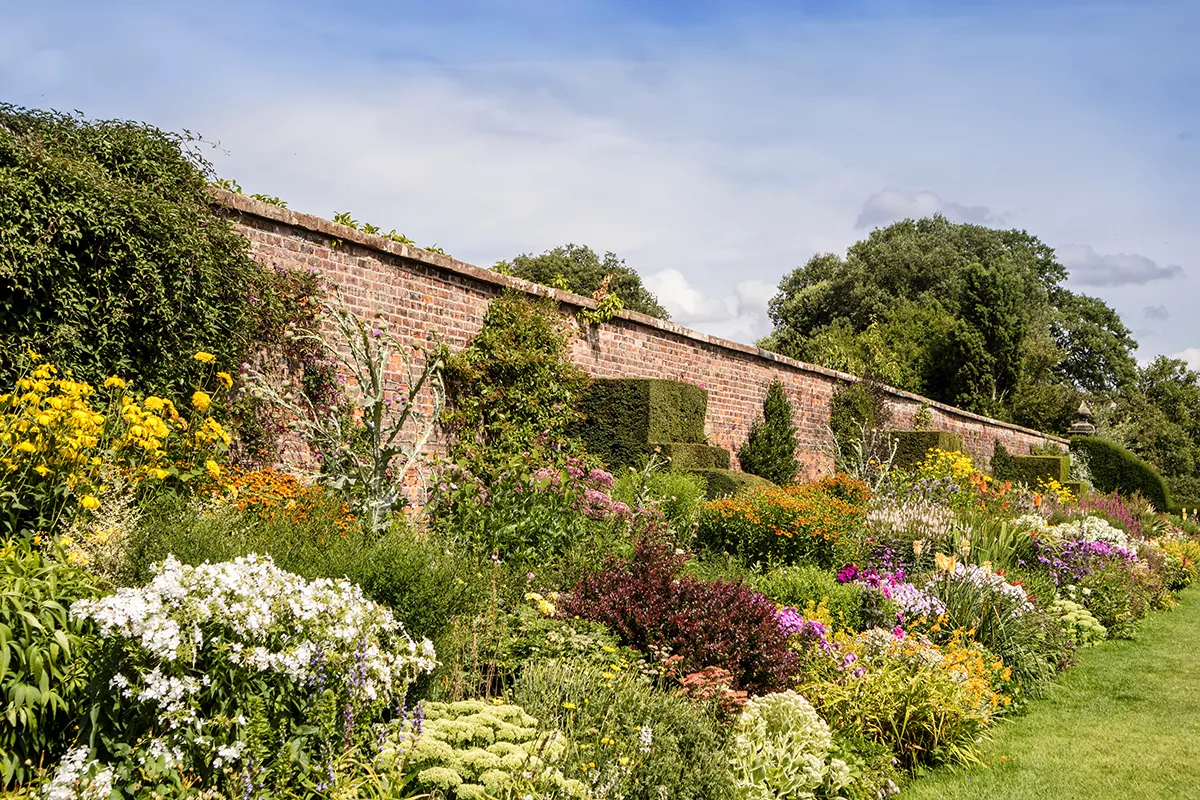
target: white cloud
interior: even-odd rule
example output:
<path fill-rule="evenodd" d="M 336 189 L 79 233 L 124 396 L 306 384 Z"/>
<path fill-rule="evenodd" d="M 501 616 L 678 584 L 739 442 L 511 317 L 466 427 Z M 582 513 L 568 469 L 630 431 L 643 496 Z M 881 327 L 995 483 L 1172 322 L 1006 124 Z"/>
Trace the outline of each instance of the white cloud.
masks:
<path fill-rule="evenodd" d="M 1200 371 L 1200 347 L 1190 347 L 1171 355 L 1171 358 L 1182 360 L 1187 362 L 1191 369 Z"/>
<path fill-rule="evenodd" d="M 945 200 L 930 191 L 909 192 L 893 189 L 885 189 L 867 198 L 855 224 L 856 229 L 874 228 L 908 218 L 918 219 L 940 213 L 955 222 L 994 226 L 1004 224 L 1004 216 L 994 214 L 987 206 L 968 206 L 952 201 Z"/>
<path fill-rule="evenodd" d="M 1103 254 L 1096 252 L 1093 247 L 1085 245 L 1071 245 L 1057 249 L 1059 260 L 1070 271 L 1070 279 L 1073 283 L 1084 286 L 1117 287 L 1146 284 L 1155 281 L 1177 278 L 1183 276 L 1183 268 L 1177 265 L 1158 265 L 1153 259 L 1137 254 Z"/>
<path fill-rule="evenodd" d="M 671 313 L 674 322 L 687 327 L 698 327 L 712 334 L 749 344 L 770 332 L 771 326 L 767 316 L 767 303 L 777 290 L 774 285 L 762 281 L 752 280 L 740 282 L 734 289 L 732 296 L 713 297 L 692 286 L 685 275 L 678 270 L 670 269 L 647 276 L 643 281 Z"/>
<path fill-rule="evenodd" d="M 728 321 L 737 312 L 722 300 L 708 297 L 690 285 L 681 271 L 669 269 L 645 277 L 644 283 L 658 298 L 663 305 L 670 313 L 674 321 L 686 326 L 693 326 L 698 323 Z"/>

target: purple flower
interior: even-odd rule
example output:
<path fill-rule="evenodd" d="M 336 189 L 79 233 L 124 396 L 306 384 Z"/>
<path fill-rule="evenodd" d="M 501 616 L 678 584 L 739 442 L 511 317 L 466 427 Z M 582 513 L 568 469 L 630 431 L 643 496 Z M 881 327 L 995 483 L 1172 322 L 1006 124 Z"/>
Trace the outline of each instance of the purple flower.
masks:
<path fill-rule="evenodd" d="M 786 635 L 795 636 L 808 645 L 818 647 L 827 654 L 832 654 L 832 646 L 828 639 L 829 630 L 825 625 L 816 620 L 806 620 L 795 607 L 784 607 L 779 612 L 779 627 Z"/>

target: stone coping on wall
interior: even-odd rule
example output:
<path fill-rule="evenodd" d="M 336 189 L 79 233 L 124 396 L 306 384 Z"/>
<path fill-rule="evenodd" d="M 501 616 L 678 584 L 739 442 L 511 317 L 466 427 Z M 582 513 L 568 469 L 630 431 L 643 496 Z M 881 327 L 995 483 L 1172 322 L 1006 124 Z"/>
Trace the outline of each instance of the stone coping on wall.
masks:
<path fill-rule="evenodd" d="M 226 209 L 321 234 L 466 278 L 553 299 L 558 303 L 583 308 L 596 308 L 596 301 L 591 298 L 505 275 L 414 246 L 398 243 L 379 235 L 371 234 L 316 216 L 298 212 L 244 195 L 213 187 L 210 191 L 217 205 Z M 623 310 L 616 314 L 618 318 L 715 348 L 730 351 L 799 371 L 818 374 L 846 382 L 858 382 L 860 378 L 851 374 L 800 361 L 753 346 L 710 335 L 634 311 Z M 889 386 L 886 390 L 893 396 L 925 404 L 946 414 L 994 427 L 1015 431 L 1067 445 L 1068 439 L 987 417 Z"/>

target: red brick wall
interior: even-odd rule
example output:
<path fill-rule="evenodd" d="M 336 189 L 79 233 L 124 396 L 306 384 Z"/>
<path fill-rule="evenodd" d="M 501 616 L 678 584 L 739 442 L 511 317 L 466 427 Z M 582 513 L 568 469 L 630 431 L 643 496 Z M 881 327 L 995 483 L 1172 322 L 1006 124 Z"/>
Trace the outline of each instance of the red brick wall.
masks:
<path fill-rule="evenodd" d="M 508 287 L 557 299 L 566 314 L 594 304 L 592 299 L 521 281 L 442 256 L 234 194 L 216 192 L 217 198 L 250 240 L 254 257 L 267 266 L 318 271 L 339 287 L 349 306 L 362 316 L 383 315 L 401 340 L 423 341 L 432 330 L 453 350 L 463 348 L 478 330 L 489 301 Z M 767 385 L 776 377 L 784 382 L 796 414 L 806 475 L 812 477 L 832 470 L 827 429 L 831 395 L 841 381 L 854 381 L 855 377 L 789 359 L 746 345 L 716 338 L 632 312 L 623 312 L 618 318 L 580 333 L 572 345 L 572 359 L 591 376 L 668 378 L 705 386 L 709 393 L 706 430 L 711 442 L 735 453 L 760 409 Z M 895 427 L 909 427 L 922 401 L 930 407 L 933 427 L 961 434 L 976 463 L 987 463 L 997 438 L 1014 454 L 1028 453 L 1030 446 L 1050 441 L 1066 445 L 1066 440 L 976 415 L 897 390 L 889 390 Z M 289 461 L 303 457 L 292 450 Z"/>

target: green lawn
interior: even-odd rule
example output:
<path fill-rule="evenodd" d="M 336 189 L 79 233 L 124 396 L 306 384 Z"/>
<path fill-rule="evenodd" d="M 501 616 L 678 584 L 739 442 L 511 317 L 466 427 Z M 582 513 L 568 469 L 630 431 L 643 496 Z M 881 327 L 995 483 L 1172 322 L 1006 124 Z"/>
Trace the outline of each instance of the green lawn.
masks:
<path fill-rule="evenodd" d="M 1143 625 L 1137 641 L 1109 642 L 1083 652 L 1078 666 L 1064 674 L 1048 698 L 1034 703 L 1028 713 L 995 727 L 985 767 L 939 771 L 913 782 L 901 795 L 901 800 L 1063 800 L 1200 798 L 1200 588 L 1185 592 L 1176 610 L 1152 615 Z"/>

